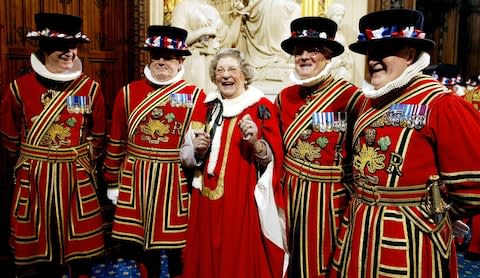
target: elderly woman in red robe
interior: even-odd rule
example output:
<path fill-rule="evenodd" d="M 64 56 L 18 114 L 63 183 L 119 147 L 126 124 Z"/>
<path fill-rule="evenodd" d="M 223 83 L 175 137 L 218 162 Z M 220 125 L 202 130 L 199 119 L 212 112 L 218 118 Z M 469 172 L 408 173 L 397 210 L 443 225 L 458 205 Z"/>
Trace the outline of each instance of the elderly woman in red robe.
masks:
<path fill-rule="evenodd" d="M 187 246 L 185 250 L 185 266 L 183 277 L 207 278 L 236 277 L 282 277 L 286 255 L 284 249 L 284 231 L 281 211 L 278 207 L 279 201 L 275 199 L 275 193 L 279 191 L 279 174 L 283 157 L 279 121 L 275 106 L 261 91 L 251 86 L 252 73 L 241 52 L 235 49 L 225 49 L 218 52 L 210 67 L 210 75 L 219 90 L 208 95 L 204 105 L 204 113 L 199 113 L 193 120 L 183 145 L 181 158 L 184 166 L 194 168 L 192 199 L 187 237 Z"/>

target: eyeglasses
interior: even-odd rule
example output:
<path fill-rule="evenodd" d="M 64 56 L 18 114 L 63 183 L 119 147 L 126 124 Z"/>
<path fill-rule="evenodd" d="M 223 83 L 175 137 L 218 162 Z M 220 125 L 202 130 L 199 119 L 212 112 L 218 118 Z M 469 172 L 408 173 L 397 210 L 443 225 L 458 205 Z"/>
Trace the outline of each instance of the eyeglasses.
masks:
<path fill-rule="evenodd" d="M 397 45 L 392 44 L 387 46 L 387 47 L 382 45 L 382 47 L 369 47 L 366 52 L 368 60 L 376 60 L 378 61 L 390 56 L 402 56 L 402 53 L 408 51 L 408 47 L 402 44 L 395 44 Z"/>
<path fill-rule="evenodd" d="M 293 54 L 294 56 L 298 56 L 303 55 L 303 54 L 305 51 L 311 56 L 315 56 L 321 53 L 321 49 L 316 47 L 310 47 L 306 48 L 294 48 L 293 50 Z"/>
<path fill-rule="evenodd" d="M 162 59 L 167 60 L 171 60 L 179 58 L 173 53 L 169 52 L 163 52 L 151 51 L 150 54 L 151 59 L 156 60 Z"/>
<path fill-rule="evenodd" d="M 43 49 L 48 53 L 52 53 L 58 51 L 64 52 L 68 52 L 72 49 L 77 49 L 78 47 L 78 43 L 74 42 L 62 42 L 57 41 L 53 42 L 43 43 L 41 48 Z"/>
<path fill-rule="evenodd" d="M 238 73 L 240 70 L 240 68 L 236 67 L 228 67 L 226 68 L 220 67 L 215 69 L 215 74 L 218 75 L 222 75 L 227 72 L 227 73 L 234 74 Z"/>

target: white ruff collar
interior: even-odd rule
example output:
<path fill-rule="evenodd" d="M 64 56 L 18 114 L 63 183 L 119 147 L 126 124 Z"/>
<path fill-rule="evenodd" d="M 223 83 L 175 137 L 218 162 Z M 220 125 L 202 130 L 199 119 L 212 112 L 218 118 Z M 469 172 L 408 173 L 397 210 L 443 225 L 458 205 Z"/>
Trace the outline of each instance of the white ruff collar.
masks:
<path fill-rule="evenodd" d="M 47 70 L 47 69 L 43 63 L 42 64 L 33 52 L 30 57 L 31 64 L 34 71 L 41 76 L 47 79 L 57 81 L 63 82 L 70 81 L 77 79 L 81 75 L 82 71 L 82 64 L 80 59 L 76 55 L 73 61 L 73 66 L 72 70 L 64 73 L 53 73 Z"/>
<path fill-rule="evenodd" d="M 363 93 L 367 98 L 374 99 L 382 96 L 387 94 L 393 90 L 400 88 L 404 86 L 410 82 L 412 78 L 421 73 L 422 70 L 430 64 L 430 55 L 426 52 L 422 52 L 416 62 L 407 67 L 405 71 L 398 77 L 377 90 L 367 87 L 363 89 Z"/>
<path fill-rule="evenodd" d="M 318 83 L 324 79 L 325 77 L 329 75 L 332 69 L 333 65 L 331 62 L 327 64 L 326 65 L 322 71 L 317 75 L 316 76 L 305 79 L 300 79 L 295 69 L 291 72 L 289 77 L 291 81 L 295 83 L 297 85 L 308 87 L 312 86 Z"/>
<path fill-rule="evenodd" d="M 159 81 L 155 79 L 151 73 L 150 68 L 149 70 L 149 65 L 146 65 L 144 69 L 144 74 L 146 78 L 147 79 L 154 84 L 159 85 L 167 85 L 175 83 L 181 80 L 183 76 L 184 72 L 184 68 L 182 64 L 180 70 L 172 79 L 165 81 Z"/>
<path fill-rule="evenodd" d="M 223 117 L 233 117 L 238 115 L 244 110 L 252 105 L 256 103 L 264 96 L 263 92 L 253 86 L 249 86 L 242 94 L 234 98 L 230 99 L 224 99 L 218 90 L 208 94 L 205 100 L 205 104 L 206 103 L 210 102 L 216 99 L 220 100 L 223 106 Z"/>

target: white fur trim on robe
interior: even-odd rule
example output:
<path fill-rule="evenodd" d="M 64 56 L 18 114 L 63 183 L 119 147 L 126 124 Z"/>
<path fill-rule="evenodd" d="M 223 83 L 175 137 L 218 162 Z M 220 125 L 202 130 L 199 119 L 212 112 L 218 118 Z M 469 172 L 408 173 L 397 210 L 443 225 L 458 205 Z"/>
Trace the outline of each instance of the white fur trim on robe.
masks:
<path fill-rule="evenodd" d="M 250 85 L 247 90 L 240 95 L 234 98 L 230 99 L 224 99 L 219 91 L 215 91 L 214 93 L 207 95 L 205 102 L 214 101 L 212 100 L 217 99 L 221 101 L 223 107 L 223 111 L 222 118 L 231 118 L 240 115 L 244 110 L 258 102 L 264 95 L 262 91 Z M 223 120 L 221 125 L 216 128 L 221 132 L 216 132 L 212 140 L 211 145 L 210 158 L 207 165 L 207 174 L 213 174 L 216 166 L 221 145 L 221 138 L 223 127 Z"/>
<path fill-rule="evenodd" d="M 198 190 L 202 190 L 202 187 L 203 173 L 200 171 L 195 170 L 194 177 L 192 181 L 192 187 L 198 189 Z"/>
<path fill-rule="evenodd" d="M 254 194 L 257 205 L 261 227 L 264 236 L 280 248 L 285 252 L 283 270 L 283 275 L 284 277 L 288 266 L 289 256 L 287 249 L 286 229 L 285 216 L 283 210 L 279 209 L 277 206 L 274 196 L 272 181 L 273 175 L 273 167 L 274 163 L 273 160 L 267 165 L 266 169 L 260 177 L 254 190 Z"/>

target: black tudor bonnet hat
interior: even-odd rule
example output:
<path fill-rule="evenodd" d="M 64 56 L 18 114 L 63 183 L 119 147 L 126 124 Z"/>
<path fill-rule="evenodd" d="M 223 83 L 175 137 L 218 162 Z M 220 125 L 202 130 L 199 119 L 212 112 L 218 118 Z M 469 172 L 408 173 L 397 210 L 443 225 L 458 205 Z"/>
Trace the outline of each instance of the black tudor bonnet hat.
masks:
<path fill-rule="evenodd" d="M 319 17 L 303 17 L 295 19 L 291 23 L 291 36 L 283 41 L 282 40 L 281 46 L 284 51 L 292 55 L 295 46 L 308 45 L 324 45 L 333 51 L 333 57 L 337 56 L 343 53 L 344 47 L 338 42 L 334 40 L 337 30 L 337 25 L 334 21 L 327 18 Z"/>
<path fill-rule="evenodd" d="M 419 11 L 407 9 L 391 9 L 371 13 L 362 17 L 359 22 L 359 29 L 360 33 L 358 37 L 358 41 L 349 45 L 350 50 L 357 53 L 366 54 L 367 50 L 370 46 L 377 46 L 381 47 L 402 42 L 406 42 L 411 46 L 419 50 L 428 52 L 435 46 L 435 42 L 426 38 L 423 28 L 424 15 Z"/>
<path fill-rule="evenodd" d="M 180 28 L 171 26 L 157 25 L 150 25 L 147 30 L 147 37 L 144 43 L 144 49 L 151 51 L 157 51 L 159 50 L 172 52 L 180 56 L 188 56 L 192 54 L 188 49 L 186 42 L 186 40 L 188 33 L 185 29 Z"/>
<path fill-rule="evenodd" d="M 81 32 L 82 22 L 83 22 L 81 17 L 71 15 L 54 13 L 39 13 L 35 15 L 35 21 L 37 30 L 33 31 L 27 33 L 27 39 L 38 40 L 46 42 L 63 42 L 86 43 L 90 41 L 88 37 Z"/>

